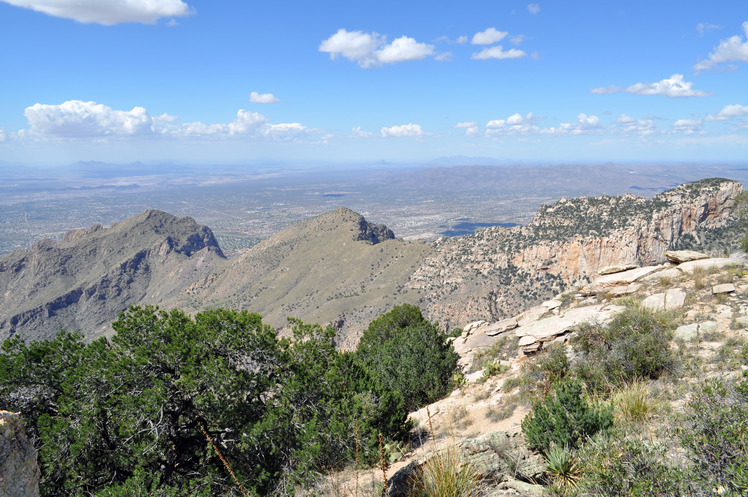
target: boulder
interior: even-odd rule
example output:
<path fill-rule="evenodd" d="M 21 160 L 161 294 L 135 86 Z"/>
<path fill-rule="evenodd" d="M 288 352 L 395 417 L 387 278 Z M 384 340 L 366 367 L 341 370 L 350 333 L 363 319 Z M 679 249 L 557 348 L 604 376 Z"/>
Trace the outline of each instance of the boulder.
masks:
<path fill-rule="evenodd" d="M 600 277 L 595 281 L 596 285 L 602 287 L 625 284 L 627 285 L 633 283 L 646 276 L 662 269 L 662 266 L 646 266 L 617 273 L 605 275 Z"/>
<path fill-rule="evenodd" d="M 388 480 L 389 497 L 405 497 L 413 491 L 414 482 L 422 471 L 425 464 L 436 463 L 433 459 L 437 457 L 450 460 L 445 464 L 452 466 L 458 461 L 473 468 L 479 480 L 493 489 L 522 489 L 521 495 L 541 495 L 543 487 L 537 484 L 547 480 L 544 466 L 540 457 L 529 452 L 514 437 L 503 431 L 497 431 L 475 438 L 466 440 L 414 461 L 398 471 Z"/>
<path fill-rule="evenodd" d="M 697 323 L 681 326 L 676 329 L 674 333 L 674 338 L 679 339 L 686 341 L 692 340 L 698 336 L 698 332 L 699 326 Z"/>
<path fill-rule="evenodd" d="M 39 486 L 40 472 L 37 461 L 36 451 L 26 436 L 23 422 L 19 414 L 0 410 L 0 497 L 39 497 Z"/>
<path fill-rule="evenodd" d="M 485 330 L 485 334 L 490 337 L 498 335 L 505 332 L 516 328 L 519 326 L 518 321 L 514 318 L 509 318 L 487 326 Z"/>
<path fill-rule="evenodd" d="M 725 284 L 720 284 L 713 286 L 712 290 L 712 294 L 716 295 L 721 294 L 731 293 L 736 291 L 734 284 L 730 283 L 723 283 Z"/>
<path fill-rule="evenodd" d="M 642 301 L 642 305 L 653 310 L 672 310 L 677 309 L 683 306 L 687 295 L 685 291 L 679 288 L 673 288 L 666 291 L 667 292 L 654 294 L 649 296 Z"/>
<path fill-rule="evenodd" d="M 618 273 L 626 271 L 637 268 L 639 266 L 636 264 L 624 264 L 622 265 L 616 265 L 608 266 L 603 268 L 598 271 L 598 275 L 602 276 L 605 275 Z"/>
<path fill-rule="evenodd" d="M 683 273 L 677 268 L 669 268 L 649 275 L 643 278 L 642 277 L 642 281 L 648 281 L 659 280 L 665 278 L 674 279 L 681 276 Z"/>
<path fill-rule="evenodd" d="M 687 250 L 677 250 L 675 251 L 666 251 L 665 256 L 669 261 L 676 264 L 680 264 L 686 262 L 703 259 L 707 259 L 709 256 L 706 254 L 697 251 Z"/>

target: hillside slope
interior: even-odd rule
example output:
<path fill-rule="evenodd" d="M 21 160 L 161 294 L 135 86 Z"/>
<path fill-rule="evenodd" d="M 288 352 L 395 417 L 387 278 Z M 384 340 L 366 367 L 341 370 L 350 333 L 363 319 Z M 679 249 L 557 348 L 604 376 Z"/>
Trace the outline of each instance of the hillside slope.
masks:
<path fill-rule="evenodd" d="M 107 332 L 112 321 L 130 305 L 144 302 L 157 303 L 178 293 L 184 286 L 193 282 L 197 276 L 213 272 L 217 264 L 225 259 L 209 228 L 199 225 L 190 218 L 178 218 L 160 211 L 151 210 L 105 229 L 98 225 L 86 230 L 71 231 L 60 241 L 42 240 L 27 250 L 17 250 L 0 259 L 0 340 L 15 335 L 28 339 L 52 338 L 60 329 L 79 330 L 91 337 Z"/>
<path fill-rule="evenodd" d="M 71 232 L 61 242 L 41 241 L 28 250 L 16 251 L 0 259 L 0 339 L 17 333 L 26 338 L 50 337 L 60 328 L 81 329 L 88 337 L 104 333 L 120 311 L 132 304 L 158 304 L 165 308 L 179 307 L 191 312 L 219 306 L 250 310 L 262 314 L 266 322 L 277 328 L 285 327 L 287 316 L 336 326 L 339 346 L 351 348 L 371 320 L 400 302 L 419 305 L 429 319 L 448 329 L 473 321 L 501 319 L 548 299 L 571 286 L 583 285 L 603 267 L 616 264 L 646 265 L 664 261 L 664 251 L 684 247 L 723 252 L 733 244 L 737 226 L 731 210 L 735 199 L 744 189 L 737 181 L 709 179 L 683 185 L 648 199 L 631 195 L 567 198 L 540 208 L 530 225 L 508 228 L 496 226 L 457 238 L 443 238 L 430 243 L 399 241 L 387 227 L 367 222 L 361 215 L 343 207 L 297 224 L 270 237 L 234 259 L 225 259 L 210 230 L 185 217 L 180 219 L 160 211 L 149 211 L 106 229 L 99 227 Z"/>

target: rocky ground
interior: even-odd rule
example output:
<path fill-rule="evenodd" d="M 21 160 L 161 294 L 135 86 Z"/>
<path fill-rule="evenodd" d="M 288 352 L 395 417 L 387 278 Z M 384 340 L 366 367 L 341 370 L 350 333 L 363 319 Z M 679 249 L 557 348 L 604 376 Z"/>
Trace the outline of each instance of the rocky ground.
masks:
<path fill-rule="evenodd" d="M 627 265 L 603 268 L 591 283 L 561 294 L 512 318 L 497 322 L 478 321 L 464 325 L 462 334 L 454 339 L 465 381 L 450 396 L 410 414 L 420 434 L 387 469 L 391 495 L 404 495 L 402 488 L 413 470 L 446 448 L 453 450 L 479 470 L 489 485 L 484 495 L 497 496 L 541 494 L 545 480 L 542 458 L 525 448 L 521 431 L 521 421 L 530 410 L 532 396 L 519 386 L 530 364 L 553 342 L 566 343 L 579 324 L 592 322 L 605 323 L 623 309 L 624 299 L 634 299 L 653 309 L 672 311 L 678 323 L 671 345 L 687 362 L 691 372 L 672 382 L 693 381 L 746 368 L 733 361 L 736 347 L 748 340 L 748 261 L 745 254 L 737 253 L 725 258 L 713 258 L 695 251 L 667 252 L 668 262 L 642 267 Z M 382 488 L 382 470 L 371 470 L 357 474 L 351 471 L 337 474 L 326 483 L 326 495 L 372 495 Z M 684 386 L 663 385 L 671 394 L 661 396 L 661 400 L 669 405 L 668 410 L 677 410 L 682 407 Z M 354 492 L 357 480 L 361 492 Z"/>

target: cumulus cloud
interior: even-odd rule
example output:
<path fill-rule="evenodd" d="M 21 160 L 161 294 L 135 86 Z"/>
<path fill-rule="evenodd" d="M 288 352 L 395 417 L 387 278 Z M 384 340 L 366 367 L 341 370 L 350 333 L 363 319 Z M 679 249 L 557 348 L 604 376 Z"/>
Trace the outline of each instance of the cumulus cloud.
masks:
<path fill-rule="evenodd" d="M 737 104 L 732 104 L 724 107 L 718 112 L 714 114 L 710 114 L 706 116 L 705 120 L 710 122 L 719 121 L 726 121 L 735 118 L 746 116 L 748 116 L 748 105 L 745 106 Z"/>
<path fill-rule="evenodd" d="M 382 127 L 381 132 L 382 137 L 415 137 L 420 138 L 428 135 L 429 134 L 423 131 L 420 125 L 411 123 L 409 124 L 400 125 L 389 127 Z"/>
<path fill-rule="evenodd" d="M 53 16 L 70 19 L 83 23 L 96 23 L 104 25 L 112 25 L 131 22 L 148 24 L 152 24 L 162 18 L 184 17 L 192 13 L 190 7 L 181 0 L 27 0 L 0 0 L 15 6 L 30 9 Z"/>
<path fill-rule="evenodd" d="M 492 59 L 503 59 L 520 58 L 524 57 L 528 54 L 522 50 L 513 48 L 505 51 L 501 45 L 485 48 L 481 51 L 472 54 L 472 59 L 481 60 Z"/>
<path fill-rule="evenodd" d="M 683 74 L 674 74 L 670 77 L 654 83 L 638 83 L 625 88 L 613 86 L 592 89 L 590 93 L 601 94 L 607 94 L 621 92 L 625 92 L 640 95 L 664 95 L 670 97 L 700 97 L 709 96 L 713 94 L 692 88 L 693 83 L 685 81 Z"/>
<path fill-rule="evenodd" d="M 729 62 L 748 62 L 748 41 L 744 41 L 742 36 L 736 35 L 725 40 L 721 40 L 719 45 L 709 54 L 709 58 L 701 61 L 694 65 L 693 69 L 698 72 L 702 70 L 707 70 L 715 67 L 719 64 Z M 748 21 L 742 23 L 742 27 L 747 39 L 748 37 Z"/>
<path fill-rule="evenodd" d="M 364 68 L 369 68 L 382 65 L 422 59 L 436 54 L 433 45 L 418 42 L 414 39 L 406 36 L 401 36 L 388 45 L 386 41 L 386 37 L 375 32 L 371 33 L 365 33 L 361 31 L 348 31 L 340 28 L 336 33 L 326 40 L 322 41 L 319 47 L 319 51 L 329 53 L 332 61 L 340 55 Z"/>
<path fill-rule="evenodd" d="M 487 45 L 495 43 L 500 41 L 506 37 L 510 33 L 503 31 L 498 31 L 493 27 L 489 27 L 484 31 L 476 33 L 472 38 L 471 43 L 478 45 Z"/>
<path fill-rule="evenodd" d="M 94 137 L 118 135 L 127 136 L 148 134 L 152 132 L 152 118 L 144 107 L 135 107 L 129 111 L 114 110 L 104 105 L 93 102 L 84 102 L 75 100 L 65 102 L 59 105 L 47 105 L 38 103 L 25 109 L 25 115 L 33 132 L 43 134 L 74 138 L 79 137 Z"/>
<path fill-rule="evenodd" d="M 266 93 L 262 94 L 253 91 L 250 95 L 250 101 L 253 103 L 267 104 L 271 103 L 275 103 L 279 101 L 279 99 L 275 97 L 272 93 Z"/>
<path fill-rule="evenodd" d="M 616 130 L 624 134 L 635 134 L 643 136 L 651 135 L 657 133 L 657 129 L 652 119 L 636 119 L 625 114 L 620 114 L 614 123 L 613 126 Z"/>
<path fill-rule="evenodd" d="M 352 128 L 353 133 L 355 137 L 364 138 L 368 138 L 373 136 L 373 133 L 368 131 L 362 130 L 361 126 L 357 126 Z"/>
<path fill-rule="evenodd" d="M 486 136 L 493 136 L 518 135 L 523 135 L 535 133 L 540 130 L 535 124 L 538 120 L 530 113 L 523 117 L 520 113 L 516 113 L 506 119 L 492 120 L 486 124 Z"/>
<path fill-rule="evenodd" d="M 376 57 L 379 62 L 392 64 L 406 61 L 421 60 L 429 56 L 434 54 L 434 46 L 427 44 L 418 42 L 414 39 L 406 36 L 403 36 L 394 40 L 391 44 L 387 45 L 376 51 Z"/>
<path fill-rule="evenodd" d="M 678 119 L 680 120 L 675 121 L 673 125 L 673 132 L 676 133 L 690 135 L 698 134 L 702 133 L 702 126 L 703 124 L 701 120 Z"/>
<path fill-rule="evenodd" d="M 81 138 L 156 136 L 166 136 L 175 138 L 196 137 L 207 137 L 225 138 L 238 137 L 284 139 L 292 138 L 309 132 L 308 128 L 298 123 L 270 124 L 266 117 L 258 113 L 240 109 L 235 119 L 228 123 L 219 123 L 207 124 L 200 122 L 180 123 L 177 117 L 166 114 L 152 117 L 144 107 L 135 107 L 129 111 L 116 110 L 102 104 L 72 100 L 59 105 L 36 104 L 26 108 L 25 115 L 30 126 L 30 133 L 37 135 L 60 138 Z"/>
<path fill-rule="evenodd" d="M 465 136 L 480 136 L 479 126 L 477 122 L 462 122 L 455 125 L 454 127 L 460 129 L 465 129 Z"/>
<path fill-rule="evenodd" d="M 604 131 L 604 129 L 601 125 L 598 117 L 593 115 L 588 116 L 586 113 L 581 113 L 577 115 L 578 121 L 574 123 L 562 123 L 557 127 L 548 128 L 543 130 L 544 133 L 554 135 L 572 135 L 595 134 Z"/>
<path fill-rule="evenodd" d="M 527 9 L 532 15 L 539 13 L 540 9 L 540 7 L 538 4 L 534 3 L 527 5 Z"/>

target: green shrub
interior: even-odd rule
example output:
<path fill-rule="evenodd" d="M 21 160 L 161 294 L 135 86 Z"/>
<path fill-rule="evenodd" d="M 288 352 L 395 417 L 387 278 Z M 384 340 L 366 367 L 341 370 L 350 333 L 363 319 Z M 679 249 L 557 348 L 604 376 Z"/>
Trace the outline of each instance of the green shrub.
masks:
<path fill-rule="evenodd" d="M 522 422 L 522 430 L 526 440 L 531 447 L 545 454 L 551 446 L 555 445 L 572 449 L 577 447 L 588 437 L 601 430 L 605 430 L 613 426 L 613 418 L 612 409 L 603 407 L 599 408 L 590 407 L 582 395 L 582 386 L 580 382 L 567 380 L 559 383 L 555 386 L 555 395 L 547 395 L 543 402 L 535 402 L 532 411 Z"/>
<path fill-rule="evenodd" d="M 736 384 L 720 379 L 714 379 L 704 383 L 701 389 L 689 400 L 686 425 L 677 431 L 683 446 L 688 449 L 689 456 L 695 465 L 701 478 L 705 480 L 705 485 L 723 489 L 736 495 L 745 495 L 748 490 L 748 381 Z"/>
<path fill-rule="evenodd" d="M 628 302 L 625 309 L 620 313 L 607 325 L 589 324 L 581 326 L 570 344 L 583 355 L 574 365 L 574 372 L 592 391 L 610 391 L 614 386 L 640 379 L 656 379 L 666 372 L 675 369 L 677 362 L 675 356 L 669 345 L 676 322 L 670 313 L 651 310 L 636 302 Z"/>
<path fill-rule="evenodd" d="M 408 304 L 403 304 L 380 316 L 372 322 L 364 333 L 356 351 L 357 360 L 375 382 L 380 391 L 392 393 L 401 399 L 406 414 L 443 397 L 452 386 L 451 380 L 456 370 L 458 357 L 446 335 L 440 332 L 437 325 L 429 322 L 423 317 L 419 308 Z"/>
<path fill-rule="evenodd" d="M 580 457 L 585 461 L 584 477 L 579 486 L 581 494 L 610 497 L 630 496 L 645 497 L 662 496 L 705 495 L 710 494 L 693 491 L 689 471 L 669 465 L 665 456 L 666 446 L 662 444 L 634 439 L 608 439 L 604 438 L 586 446 Z"/>

